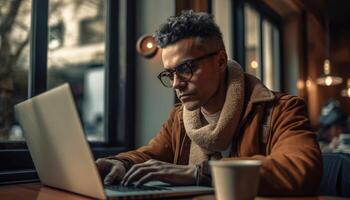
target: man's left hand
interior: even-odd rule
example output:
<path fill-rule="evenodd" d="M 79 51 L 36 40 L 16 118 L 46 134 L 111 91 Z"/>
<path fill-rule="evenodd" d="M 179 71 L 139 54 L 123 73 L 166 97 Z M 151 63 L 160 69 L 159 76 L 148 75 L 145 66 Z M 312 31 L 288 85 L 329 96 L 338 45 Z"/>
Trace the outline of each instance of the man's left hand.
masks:
<path fill-rule="evenodd" d="M 196 167 L 189 165 L 177 165 L 156 160 L 151 159 L 143 163 L 133 165 L 130 169 L 125 175 L 121 183 L 123 185 L 129 185 L 135 182 L 135 186 L 139 186 L 150 181 L 160 181 L 174 185 L 194 185 L 196 182 Z"/>

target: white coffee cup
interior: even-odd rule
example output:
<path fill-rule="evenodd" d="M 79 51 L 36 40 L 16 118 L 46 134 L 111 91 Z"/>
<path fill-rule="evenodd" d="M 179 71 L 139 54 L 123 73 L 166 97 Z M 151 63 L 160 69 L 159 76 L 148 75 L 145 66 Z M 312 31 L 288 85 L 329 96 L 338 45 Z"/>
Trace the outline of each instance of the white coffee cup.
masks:
<path fill-rule="evenodd" d="M 261 161 L 255 160 L 234 160 L 230 161 L 208 161 L 211 167 L 212 175 L 214 181 L 215 193 L 217 200 L 253 200 L 256 196 L 259 184 L 259 172 L 261 165 Z"/>

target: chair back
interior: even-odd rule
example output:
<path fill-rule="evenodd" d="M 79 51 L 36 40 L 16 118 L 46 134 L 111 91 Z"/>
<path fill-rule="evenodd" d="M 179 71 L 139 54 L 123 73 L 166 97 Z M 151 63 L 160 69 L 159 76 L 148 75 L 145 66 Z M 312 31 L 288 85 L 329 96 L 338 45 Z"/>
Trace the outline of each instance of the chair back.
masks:
<path fill-rule="evenodd" d="M 342 153 L 324 153 L 322 157 L 323 157 L 323 174 L 319 194 L 322 195 L 333 196 L 350 197 L 350 154 Z"/>

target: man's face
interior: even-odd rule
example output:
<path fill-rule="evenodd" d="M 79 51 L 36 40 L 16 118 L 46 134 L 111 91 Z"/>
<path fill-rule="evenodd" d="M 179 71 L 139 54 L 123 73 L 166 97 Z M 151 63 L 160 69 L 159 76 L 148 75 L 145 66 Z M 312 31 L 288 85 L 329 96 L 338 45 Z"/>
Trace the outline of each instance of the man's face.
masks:
<path fill-rule="evenodd" d="M 217 93 L 221 81 L 222 73 L 219 68 L 218 55 L 214 55 L 203 59 L 202 59 L 192 64 L 193 74 L 190 80 L 186 81 L 182 81 L 175 73 L 173 83 L 173 88 L 175 89 L 177 96 L 183 104 L 187 110 L 194 110 L 202 106 L 206 106 Z M 162 58 L 165 69 L 173 69 L 180 64 L 184 63 L 186 61 L 194 59 L 217 51 L 217 49 L 214 49 L 210 52 L 197 44 L 195 38 L 187 38 L 179 41 L 162 49 Z"/>

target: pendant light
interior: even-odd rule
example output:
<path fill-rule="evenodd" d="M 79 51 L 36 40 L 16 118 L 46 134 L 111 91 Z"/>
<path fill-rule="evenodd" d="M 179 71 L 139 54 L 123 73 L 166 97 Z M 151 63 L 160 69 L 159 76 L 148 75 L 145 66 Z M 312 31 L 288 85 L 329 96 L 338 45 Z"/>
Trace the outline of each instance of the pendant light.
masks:
<path fill-rule="evenodd" d="M 324 60 L 323 69 L 323 75 L 322 75 L 316 80 L 317 84 L 325 86 L 331 86 L 341 84 L 343 80 L 341 77 L 333 75 L 331 73 L 330 50 L 330 37 L 329 22 L 329 18 L 327 13 L 326 22 L 326 59 Z"/>
<path fill-rule="evenodd" d="M 347 79 L 347 88 L 342 90 L 341 93 L 342 96 L 346 97 L 350 97 L 350 79 Z"/>

